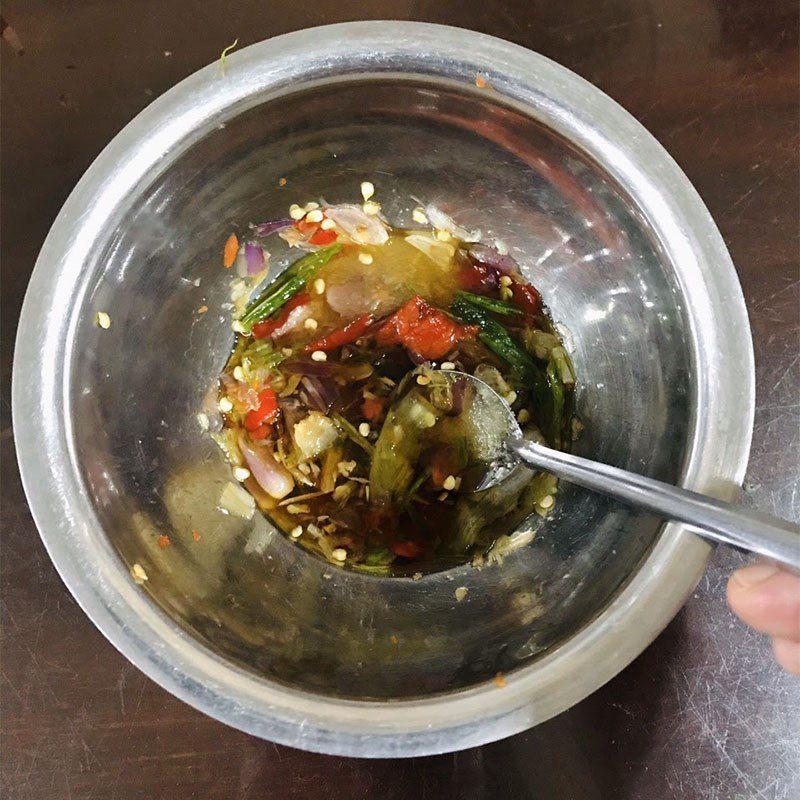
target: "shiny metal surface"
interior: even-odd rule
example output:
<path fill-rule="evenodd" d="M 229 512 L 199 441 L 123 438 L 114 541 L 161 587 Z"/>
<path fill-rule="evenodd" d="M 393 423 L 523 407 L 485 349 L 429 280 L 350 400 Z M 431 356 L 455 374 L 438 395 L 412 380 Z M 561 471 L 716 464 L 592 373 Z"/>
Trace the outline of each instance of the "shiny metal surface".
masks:
<path fill-rule="evenodd" d="M 295 33 L 233 54 L 224 79 L 215 64 L 190 78 L 149 107 L 110 144 L 72 194 L 46 240 L 26 299 L 17 343 L 14 406 L 21 469 L 34 515 L 52 558 L 81 605 L 116 646 L 159 683 L 212 716 L 259 735 L 309 749 L 369 756 L 443 752 L 495 739 L 544 720 L 593 691 L 633 658 L 676 612 L 701 573 L 709 549 L 686 532 L 660 536 L 657 521 L 576 489 L 562 493 L 558 514 L 500 568 L 458 570 L 413 581 L 380 581 L 328 569 L 270 532 L 265 522 L 243 527 L 213 511 L 225 466 L 194 424 L 231 340 L 220 306 L 228 291 L 217 251 L 231 225 L 273 216 L 292 201 L 323 193 L 331 201 L 355 195 L 359 181 L 374 174 L 388 217 L 402 221 L 414 193 L 439 202 L 465 224 L 479 223 L 509 243 L 569 331 L 582 388 L 579 411 L 587 427 L 579 445 L 606 461 L 727 497 L 744 474 L 753 409 L 752 353 L 740 290 L 721 239 L 698 197 L 667 154 L 613 102 L 559 66 L 512 45 L 454 29 L 393 23 L 367 23 Z M 148 596 L 131 582 L 126 565 L 145 565 Z M 487 74 L 494 90 L 480 92 L 471 84 L 477 71 Z M 201 528 L 209 547 L 195 550 L 186 534 Z M 109 332 L 92 325 L 98 309 L 112 315 Z M 176 546 L 160 551 L 155 536 L 168 531 Z M 470 601 L 456 605 L 452 589 L 467 585 Z M 499 670 L 509 674 L 502 692 L 489 679 Z M 43 421 L 41 428 L 20 424 L 30 411 Z M 215 311 L 199 318 L 192 312 L 204 302 Z M 290 181 L 284 195 L 274 187 L 282 175 Z"/>
<path fill-rule="evenodd" d="M 467 373 L 452 370 L 447 372 L 455 378 L 468 382 L 476 389 L 470 412 L 488 420 L 486 424 L 493 430 L 506 431 L 505 436 L 498 435 L 486 454 L 487 467 L 474 491 L 485 491 L 509 479 L 522 465 L 534 471 L 545 470 L 582 487 L 596 491 L 634 507 L 653 513 L 662 519 L 680 522 L 692 526 L 693 532 L 708 539 L 743 549 L 795 569 L 800 569 L 800 525 L 698 493 L 568 452 L 558 451 L 538 441 L 526 440 L 511 407 L 498 393 L 483 381 Z"/>

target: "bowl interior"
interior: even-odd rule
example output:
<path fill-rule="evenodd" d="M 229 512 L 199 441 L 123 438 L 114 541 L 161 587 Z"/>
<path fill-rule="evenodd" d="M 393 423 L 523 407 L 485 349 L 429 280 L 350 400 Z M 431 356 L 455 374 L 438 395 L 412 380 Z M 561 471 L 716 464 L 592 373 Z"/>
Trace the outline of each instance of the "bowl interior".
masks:
<path fill-rule="evenodd" d="M 134 196 L 87 268 L 89 287 L 78 315 L 69 385 L 74 454 L 103 530 L 126 563 L 143 565 L 149 579 L 144 587 L 167 614 L 217 653 L 263 676 L 298 689 L 351 698 L 401 698 L 453 691 L 522 666 L 577 632 L 605 607 L 635 570 L 659 532 L 658 520 L 562 483 L 553 517 L 521 521 L 511 508 L 504 529 L 536 528 L 534 541 L 509 555 L 501 566 L 461 567 L 424 576 L 421 580 L 373 578 L 337 569 L 292 544 L 259 515 L 249 523 L 222 515 L 215 507 L 230 472 L 216 446 L 196 422 L 198 411 L 214 416 L 216 379 L 233 341 L 226 304 L 231 276 L 221 265 L 221 246 L 231 230 L 246 231 L 246 224 L 285 216 L 289 204 L 322 197 L 331 202 L 355 201 L 361 180 L 373 180 L 385 214 L 394 224 L 408 224 L 417 199 L 438 204 L 460 223 L 506 242 L 565 329 L 580 384 L 577 409 L 585 427 L 574 449 L 603 461 L 670 481 L 679 480 L 690 437 L 692 369 L 681 298 L 672 268 L 632 200 L 594 163 L 560 137 L 490 92 L 431 79 L 355 77 L 310 85 L 207 124 L 201 139 L 180 154 L 164 157 L 165 170 Z M 93 317 L 99 309 L 111 315 L 110 330 L 97 329 Z M 282 265 L 295 256 L 276 246 L 273 258 Z M 457 587 L 467 587 L 466 599 L 455 601 Z M 157 539 L 165 533 L 171 544 L 162 550 Z"/>

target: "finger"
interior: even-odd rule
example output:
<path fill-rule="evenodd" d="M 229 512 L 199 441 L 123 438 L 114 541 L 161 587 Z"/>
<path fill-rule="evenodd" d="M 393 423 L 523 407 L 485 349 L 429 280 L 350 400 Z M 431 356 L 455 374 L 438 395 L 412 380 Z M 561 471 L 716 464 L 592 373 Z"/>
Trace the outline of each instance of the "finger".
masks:
<path fill-rule="evenodd" d="M 772 643 L 774 655 L 778 663 L 789 673 L 800 676 L 800 643 L 781 638 L 775 638 Z"/>
<path fill-rule="evenodd" d="M 760 563 L 745 567 L 733 573 L 728 583 L 728 602 L 733 611 L 745 622 L 757 630 L 777 638 L 800 642 L 800 577 L 771 564 Z"/>

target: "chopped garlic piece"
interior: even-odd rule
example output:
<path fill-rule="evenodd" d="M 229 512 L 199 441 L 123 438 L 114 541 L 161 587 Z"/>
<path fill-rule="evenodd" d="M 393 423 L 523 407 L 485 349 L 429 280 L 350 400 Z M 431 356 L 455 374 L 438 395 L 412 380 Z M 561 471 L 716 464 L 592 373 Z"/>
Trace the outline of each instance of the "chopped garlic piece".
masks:
<path fill-rule="evenodd" d="M 148 576 L 146 572 L 142 566 L 137 562 L 131 567 L 130 571 L 134 581 L 138 584 L 142 584 L 148 580 Z"/>
<path fill-rule="evenodd" d="M 229 481 L 226 484 L 221 494 L 218 506 L 220 510 L 231 515 L 247 520 L 252 519 L 255 509 L 255 501 L 252 495 L 239 485 Z"/>
<path fill-rule="evenodd" d="M 376 202 L 372 201 L 367 201 L 363 204 L 362 208 L 365 214 L 369 216 L 376 216 L 380 212 L 381 208 L 380 204 Z"/>
<path fill-rule="evenodd" d="M 364 201 L 368 201 L 375 193 L 375 188 L 373 184 L 368 181 L 363 181 L 360 186 L 362 196 Z"/>
<path fill-rule="evenodd" d="M 109 329 L 111 324 L 111 319 L 109 315 L 105 312 L 99 311 L 96 315 L 96 322 L 97 326 L 103 329 Z"/>
<path fill-rule="evenodd" d="M 428 219 L 423 208 L 421 207 L 416 207 L 412 212 L 412 219 L 419 224 L 428 224 Z"/>

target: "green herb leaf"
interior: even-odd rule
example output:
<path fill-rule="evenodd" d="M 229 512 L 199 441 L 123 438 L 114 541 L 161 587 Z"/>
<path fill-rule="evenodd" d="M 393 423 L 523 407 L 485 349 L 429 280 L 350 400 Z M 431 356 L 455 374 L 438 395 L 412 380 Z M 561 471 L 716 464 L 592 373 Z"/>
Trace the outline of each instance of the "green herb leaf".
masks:
<path fill-rule="evenodd" d="M 341 251 L 343 244 L 337 244 L 306 255 L 300 258 L 272 282 L 258 298 L 249 304 L 240 320 L 245 332 L 249 332 L 253 325 L 271 315 L 281 308 L 289 299 L 302 290 L 310 278 L 335 255 Z"/>
<path fill-rule="evenodd" d="M 455 294 L 455 301 L 464 301 L 473 305 L 478 308 L 502 315 L 521 315 L 524 311 L 504 301 L 479 295 L 464 291 L 457 291 Z"/>

